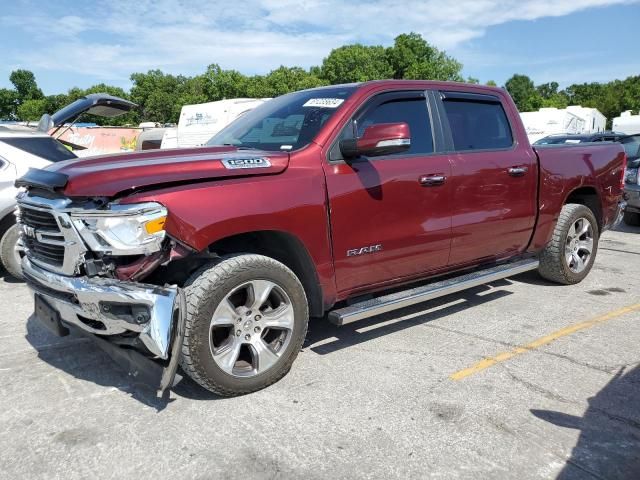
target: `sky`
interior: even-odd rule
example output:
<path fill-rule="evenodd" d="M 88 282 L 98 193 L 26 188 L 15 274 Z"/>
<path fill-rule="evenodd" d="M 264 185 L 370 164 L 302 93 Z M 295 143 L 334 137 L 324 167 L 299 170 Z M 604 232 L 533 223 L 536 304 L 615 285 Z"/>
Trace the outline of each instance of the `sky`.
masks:
<path fill-rule="evenodd" d="M 191 0 L 55 0 L 0 0 L 0 87 L 11 87 L 8 76 L 16 67 L 32 70 L 45 94 L 62 93 L 75 86 L 84 88 L 102 82 L 127 88 L 131 86 L 129 74 L 157 68 L 169 73 L 188 75 L 201 74 L 211 62 L 247 74 L 265 73 L 281 65 L 309 67 L 320 64 L 333 48 L 350 43 L 390 46 L 399 33 L 417 32 L 433 45 L 446 51 L 464 64 L 463 74 L 502 85 L 514 72 L 529 75 L 537 84 L 557 80 L 563 87 L 575 83 L 610 80 L 640 74 L 639 38 L 640 18 L 640 0 L 371 0 L 366 2 L 327 0 L 249 0 L 245 1 Z"/>

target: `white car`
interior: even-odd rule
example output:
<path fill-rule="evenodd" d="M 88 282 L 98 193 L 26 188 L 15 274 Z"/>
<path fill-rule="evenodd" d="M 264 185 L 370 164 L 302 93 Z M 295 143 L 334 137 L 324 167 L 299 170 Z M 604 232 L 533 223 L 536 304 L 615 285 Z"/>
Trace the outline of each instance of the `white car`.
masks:
<path fill-rule="evenodd" d="M 137 105 L 126 100 L 106 94 L 99 93 L 85 96 L 68 105 L 52 115 L 45 114 L 40 121 L 37 129 L 4 125 L 0 125 L 0 261 L 9 273 L 16 278 L 22 278 L 20 263 L 21 254 L 20 232 L 16 224 L 15 211 L 17 190 L 14 185 L 15 181 L 26 173 L 31 168 L 44 168 L 55 162 L 78 158 L 68 147 L 76 147 L 70 144 L 67 146 L 47 133 L 53 128 L 62 129 L 66 123 L 74 123 L 84 113 L 106 117 L 113 117 L 124 114 Z"/>

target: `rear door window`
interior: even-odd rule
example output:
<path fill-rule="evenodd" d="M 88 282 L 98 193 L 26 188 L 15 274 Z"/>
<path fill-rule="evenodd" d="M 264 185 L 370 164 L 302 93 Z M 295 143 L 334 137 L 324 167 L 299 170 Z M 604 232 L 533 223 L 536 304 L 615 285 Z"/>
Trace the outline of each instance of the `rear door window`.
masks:
<path fill-rule="evenodd" d="M 444 98 L 443 102 L 451 133 L 454 149 L 458 151 L 487 150 L 507 149 L 513 145 L 513 138 L 510 126 L 505 112 L 499 101 L 478 101 L 462 98 Z"/>

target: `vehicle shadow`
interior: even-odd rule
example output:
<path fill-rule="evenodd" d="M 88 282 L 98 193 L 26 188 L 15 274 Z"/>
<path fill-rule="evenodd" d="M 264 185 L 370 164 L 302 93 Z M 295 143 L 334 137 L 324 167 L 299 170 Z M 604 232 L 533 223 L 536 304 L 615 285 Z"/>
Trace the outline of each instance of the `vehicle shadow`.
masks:
<path fill-rule="evenodd" d="M 0 265 L 0 281 L 11 284 L 20 284 L 25 282 L 23 280 L 17 279 L 10 274 Z"/>
<path fill-rule="evenodd" d="M 170 402 L 175 401 L 175 396 L 198 400 L 214 400 L 220 397 L 204 389 L 182 374 L 182 380 L 173 388 L 164 392 L 163 396 L 157 396 L 156 391 L 148 385 L 139 382 L 88 338 L 72 333 L 68 336 L 60 338 L 49 332 L 39 321 L 35 316 L 31 315 L 27 321 L 27 327 L 26 339 L 36 350 L 39 358 L 50 365 L 67 373 L 78 379 L 90 382 L 105 387 L 114 387 L 147 406 L 154 408 L 158 412 L 164 410 Z M 170 391 L 176 395 L 171 399 Z"/>
<path fill-rule="evenodd" d="M 433 300 L 383 314 L 338 327 L 332 324 L 326 319 L 315 319 L 310 325 L 304 347 L 320 355 L 325 355 L 412 327 L 430 322 L 512 294 L 511 291 L 495 289 L 495 287 L 507 286 L 512 283 L 507 280 L 500 280 L 493 283 L 442 297 Z"/>
<path fill-rule="evenodd" d="M 580 430 L 580 436 L 565 466 L 558 476 L 557 480 L 580 480 L 588 478 L 613 480 L 618 479 L 640 479 L 640 404 L 638 400 L 640 389 L 640 365 L 626 372 L 622 368 L 602 390 L 588 400 L 589 405 L 582 417 L 576 416 L 554 411 L 532 409 L 531 413 L 541 419 L 559 427 Z"/>
<path fill-rule="evenodd" d="M 613 231 L 627 233 L 640 233 L 640 227 L 638 226 L 632 226 L 627 224 L 623 221 L 619 221 L 610 229 Z"/>

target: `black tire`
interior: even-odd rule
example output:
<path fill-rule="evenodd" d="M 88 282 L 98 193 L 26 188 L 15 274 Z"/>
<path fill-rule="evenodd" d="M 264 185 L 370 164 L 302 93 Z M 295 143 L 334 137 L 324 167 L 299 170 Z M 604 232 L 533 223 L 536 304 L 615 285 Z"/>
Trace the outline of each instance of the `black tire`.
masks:
<path fill-rule="evenodd" d="M 300 281 L 292 271 L 280 262 L 266 256 L 251 254 L 242 254 L 223 258 L 216 263 L 204 266 L 194 273 L 186 283 L 185 288 L 187 307 L 184 339 L 181 358 L 181 367 L 190 377 L 207 390 L 222 396 L 234 396 L 250 393 L 264 388 L 276 382 L 288 373 L 304 342 L 307 331 L 309 316 L 307 299 Z M 222 370 L 214 360 L 210 350 L 210 323 L 215 310 L 225 297 L 240 285 L 255 280 L 267 280 L 276 284 L 289 296 L 294 314 L 294 324 L 288 344 L 275 364 L 267 370 L 250 377 L 236 377 Z"/>
<path fill-rule="evenodd" d="M 20 232 L 18 224 L 14 224 L 6 231 L 0 240 L 0 259 L 4 267 L 11 276 L 19 280 L 24 280 L 20 262 L 21 258 L 19 254 L 17 254 L 15 249 L 20 237 Z"/>
<path fill-rule="evenodd" d="M 565 204 L 562 209 L 550 242 L 540 254 L 540 264 L 538 270 L 541 276 L 546 279 L 554 282 L 567 285 L 579 283 L 588 275 L 595 261 L 598 246 L 599 234 L 597 221 L 592 211 L 586 206 L 579 204 Z M 579 218 L 585 218 L 591 225 L 593 236 L 593 246 L 591 254 L 585 269 L 578 273 L 571 270 L 566 259 L 565 250 L 569 229 Z"/>
<path fill-rule="evenodd" d="M 635 212 L 629 212 L 625 211 L 623 216 L 623 220 L 627 225 L 634 226 L 640 226 L 640 214 Z"/>

